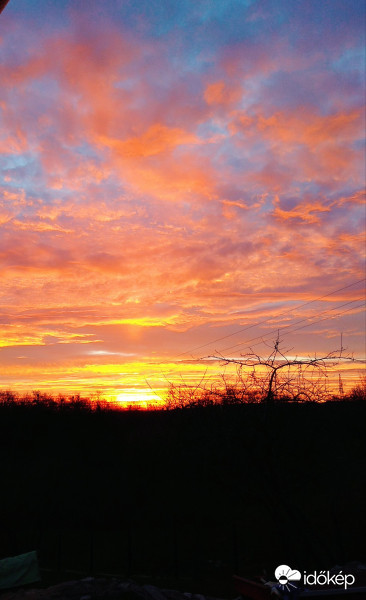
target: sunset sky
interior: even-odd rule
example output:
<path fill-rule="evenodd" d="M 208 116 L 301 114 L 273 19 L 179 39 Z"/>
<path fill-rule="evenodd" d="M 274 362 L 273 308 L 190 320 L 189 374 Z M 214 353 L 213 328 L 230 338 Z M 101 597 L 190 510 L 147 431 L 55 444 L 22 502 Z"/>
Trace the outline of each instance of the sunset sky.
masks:
<path fill-rule="evenodd" d="M 1 154 L 0 235 L 0 389 L 93 393 L 99 389 L 106 397 L 133 400 L 152 398 L 170 381 L 190 383 L 204 374 L 222 373 L 223 366 L 208 356 L 239 357 L 250 348 L 266 356 L 278 330 L 290 355 L 322 355 L 343 346 L 357 358 L 365 357 L 364 279 L 365 275 L 365 153 L 364 136 L 365 4 L 363 0 L 69 0 L 11 0 L 0 16 L 0 150 Z M 363 366 L 358 363 L 347 376 L 355 382 Z"/>

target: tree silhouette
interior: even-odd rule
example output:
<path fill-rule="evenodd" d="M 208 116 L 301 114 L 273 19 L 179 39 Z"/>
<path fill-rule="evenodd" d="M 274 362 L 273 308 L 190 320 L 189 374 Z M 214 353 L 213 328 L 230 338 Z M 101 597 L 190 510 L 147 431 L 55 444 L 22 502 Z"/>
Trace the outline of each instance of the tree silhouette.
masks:
<path fill-rule="evenodd" d="M 326 395 L 326 385 L 327 369 L 343 361 L 356 361 L 352 355 L 343 355 L 344 348 L 331 352 L 324 356 L 302 357 L 288 357 L 291 348 L 282 352 L 279 333 L 273 344 L 273 349 L 268 357 L 263 357 L 251 350 L 237 359 L 214 355 L 209 358 L 221 361 L 224 365 L 231 364 L 237 365 L 239 379 L 244 380 L 242 371 L 251 368 L 249 376 L 255 385 L 261 387 L 262 401 L 270 404 L 280 397 L 299 400 L 304 399 L 313 400 Z M 264 372 L 264 376 L 257 373 L 258 368 Z"/>

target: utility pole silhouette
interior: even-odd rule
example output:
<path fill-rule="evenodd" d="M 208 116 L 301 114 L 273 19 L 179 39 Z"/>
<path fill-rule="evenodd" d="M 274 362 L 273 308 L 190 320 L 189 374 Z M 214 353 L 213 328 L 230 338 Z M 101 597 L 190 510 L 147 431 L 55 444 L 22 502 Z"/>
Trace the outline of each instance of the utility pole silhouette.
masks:
<path fill-rule="evenodd" d="M 344 392 L 342 378 L 341 379 L 341 375 L 339 372 L 339 396 L 342 397 L 343 397 Z"/>

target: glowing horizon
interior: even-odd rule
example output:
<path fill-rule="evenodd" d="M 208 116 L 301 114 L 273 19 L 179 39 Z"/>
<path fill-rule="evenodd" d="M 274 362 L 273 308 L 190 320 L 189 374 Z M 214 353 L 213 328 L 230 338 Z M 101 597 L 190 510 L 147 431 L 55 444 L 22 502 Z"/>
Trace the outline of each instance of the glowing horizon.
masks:
<path fill-rule="evenodd" d="M 77 0 L 51 5 L 45 0 L 9 2 L 0 17 L 1 86 L 0 275 L 0 389 L 92 394 L 98 390 L 107 397 L 157 398 L 170 382 L 198 383 L 204 374 L 217 379 L 224 368 L 209 356 L 237 357 L 251 348 L 266 357 L 279 329 L 284 349 L 295 355 L 325 355 L 342 345 L 358 359 L 365 357 L 364 289 L 365 285 L 365 154 L 364 133 L 365 5 L 341 0 L 324 6 L 316 0 L 285 2 L 247 0 L 191 1 L 159 0 L 119 3 L 84 2 Z M 364 371 L 363 364 L 336 369 L 331 377 L 342 375 L 350 388 Z"/>

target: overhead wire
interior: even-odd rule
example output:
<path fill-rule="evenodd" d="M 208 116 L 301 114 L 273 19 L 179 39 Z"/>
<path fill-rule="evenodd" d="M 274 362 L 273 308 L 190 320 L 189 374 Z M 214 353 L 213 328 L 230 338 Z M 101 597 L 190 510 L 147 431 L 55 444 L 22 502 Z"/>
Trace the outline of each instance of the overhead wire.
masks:
<path fill-rule="evenodd" d="M 310 304 L 323 300 L 323 299 L 363 282 L 366 281 L 366 278 L 363 278 L 352 283 L 332 291 L 324 295 L 314 299 L 301 304 L 295 307 L 291 308 L 276 315 L 255 323 L 247 326 L 236 331 L 230 334 L 214 339 L 211 341 L 201 345 L 194 347 L 175 356 L 178 358 L 187 354 L 191 354 L 196 351 L 208 346 L 215 344 L 215 343 L 234 336 L 239 334 L 250 329 L 261 325 L 276 318 L 283 316 Z"/>
<path fill-rule="evenodd" d="M 334 310 L 338 310 L 338 309 L 358 301 L 363 300 L 363 297 L 350 301 L 345 303 L 339 306 L 331 308 L 321 312 L 316 315 L 303 318 L 296 322 L 282 327 L 275 327 L 279 331 L 292 327 L 298 324 L 321 315 L 326 314 Z M 235 345 L 223 348 L 219 351 L 227 351 L 242 346 L 244 346 L 250 342 L 259 339 L 263 339 L 268 336 L 273 334 L 273 332 L 268 332 L 270 333 L 260 335 L 255 337 L 248 340 L 242 341 Z M 285 335 L 292 332 L 287 332 Z"/>
<path fill-rule="evenodd" d="M 301 329 L 305 328 L 323 321 L 335 318 L 341 316 L 346 313 L 359 308 L 363 308 L 365 306 L 364 302 L 356 307 L 352 307 L 340 312 L 340 313 L 326 317 L 299 327 L 291 331 L 285 333 L 283 336 L 284 337 L 293 333 Z M 273 332 L 257 337 L 261 337 L 261 340 L 255 343 L 256 344 L 251 344 L 250 348 L 254 346 L 258 345 L 264 342 L 266 337 L 269 337 L 269 335 L 273 335 Z M 216 358 L 219 360 L 225 360 L 224 356 L 223 358 L 217 357 L 209 356 L 207 357 L 203 357 L 197 360 L 201 361 L 206 360 L 210 358 Z M 364 362 L 363 360 L 357 361 L 355 358 L 355 362 Z M 259 338 L 253 338 L 254 340 Z M 244 346 L 249 347 L 250 346 Z"/>

